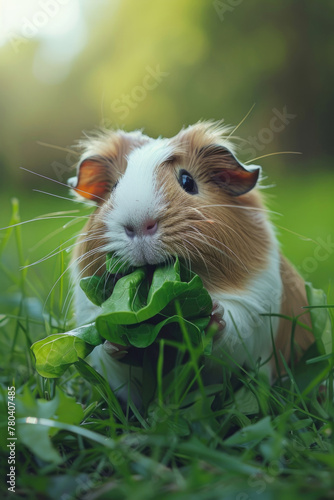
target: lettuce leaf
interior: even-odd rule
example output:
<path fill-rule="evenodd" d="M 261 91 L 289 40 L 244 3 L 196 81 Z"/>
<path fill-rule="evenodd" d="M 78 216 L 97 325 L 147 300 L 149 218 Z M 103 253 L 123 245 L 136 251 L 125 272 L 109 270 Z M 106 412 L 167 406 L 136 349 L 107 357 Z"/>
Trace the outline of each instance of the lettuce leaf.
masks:
<path fill-rule="evenodd" d="M 97 345 L 101 344 L 103 340 L 97 331 L 94 324 L 85 325 L 63 334 L 54 334 L 34 343 L 31 348 L 36 360 L 36 369 L 41 376 L 51 378 L 56 378 L 61 376 L 69 366 L 78 361 L 79 358 L 85 358 L 93 349 Z"/>
<path fill-rule="evenodd" d="M 178 341 L 183 341 L 179 317 L 176 312 L 175 301 L 179 302 L 183 318 L 190 339 L 194 346 L 201 345 L 205 329 L 209 323 L 212 309 L 212 301 L 199 276 L 185 268 L 177 258 L 173 264 L 134 268 L 119 263 L 118 259 L 109 254 L 106 265 L 107 271 L 100 277 L 94 276 L 82 279 L 80 285 L 90 301 L 102 308 L 94 323 L 82 326 L 64 334 L 52 335 L 33 344 L 31 348 L 36 359 L 36 369 L 44 377 L 60 377 L 70 365 L 87 356 L 95 346 L 107 341 L 138 349 L 145 349 L 154 343 L 162 335 Z M 128 360 L 131 364 L 131 355 Z"/>

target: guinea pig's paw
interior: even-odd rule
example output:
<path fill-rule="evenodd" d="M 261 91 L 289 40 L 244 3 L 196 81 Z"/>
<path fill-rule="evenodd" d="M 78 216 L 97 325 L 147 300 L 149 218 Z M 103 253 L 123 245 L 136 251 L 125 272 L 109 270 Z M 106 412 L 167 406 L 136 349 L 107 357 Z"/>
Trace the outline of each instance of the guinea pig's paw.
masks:
<path fill-rule="evenodd" d="M 218 331 L 222 331 L 225 328 L 226 324 L 225 320 L 223 319 L 224 313 L 224 309 L 223 305 L 219 302 L 214 301 L 213 303 L 213 307 L 210 321 L 209 326 L 214 325 L 218 326 Z"/>
<path fill-rule="evenodd" d="M 103 347 L 109 356 L 114 359 L 122 359 L 128 352 L 128 346 L 123 346 L 119 344 L 114 343 L 110 343 L 112 342 L 106 340 L 103 345 Z"/>

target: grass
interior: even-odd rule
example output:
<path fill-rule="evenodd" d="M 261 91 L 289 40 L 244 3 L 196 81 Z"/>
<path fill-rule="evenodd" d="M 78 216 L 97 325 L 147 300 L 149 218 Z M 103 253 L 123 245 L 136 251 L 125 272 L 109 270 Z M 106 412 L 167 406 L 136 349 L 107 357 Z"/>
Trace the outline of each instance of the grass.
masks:
<path fill-rule="evenodd" d="M 68 256 L 61 252 L 49 263 L 17 272 L 18 267 L 27 264 L 26 240 L 37 240 L 24 225 L 2 232 L 1 248 L 3 255 L 1 271 L 8 292 L 1 299 L 2 306 L 0 347 L 1 353 L 1 476 L 2 498 L 53 499 L 61 500 L 76 499 L 190 499 L 317 498 L 334 498 L 334 440 L 333 355 L 312 349 L 304 361 L 292 369 L 287 368 L 288 375 L 270 386 L 257 367 L 252 371 L 230 369 L 220 360 L 222 383 L 214 386 L 203 386 L 201 378 L 202 353 L 192 348 L 184 328 L 185 342 L 180 348 L 189 354 L 190 363 L 179 363 L 169 375 L 164 373 L 164 359 L 167 354 L 167 340 L 160 343 L 156 364 L 151 371 L 147 370 L 143 391 L 146 402 L 143 409 L 136 408 L 131 402 L 123 408 L 104 379 L 82 360 L 58 380 L 44 379 L 36 373 L 30 349 L 33 342 L 50 334 L 69 330 L 73 323 L 63 306 L 69 284 L 63 275 L 44 304 L 52 282 L 64 272 Z M 16 494 L 9 493 L 4 478 L 9 471 L 7 440 L 8 387 L 15 386 L 16 398 Z M 320 338 L 324 333 L 324 308 L 315 306 L 312 310 L 317 322 L 314 333 Z M 20 218 L 18 205 L 14 204 L 11 223 L 18 222 Z M 40 257 L 41 247 L 37 247 L 29 258 L 30 263 Z M 45 221 L 48 232 L 55 221 Z M 70 227 L 69 236 L 62 233 L 63 242 L 72 235 Z M 334 308 L 327 308 L 332 320 Z"/>
<path fill-rule="evenodd" d="M 317 250 L 321 241 L 334 242 L 333 225 L 334 202 L 333 193 L 334 174 L 327 170 L 315 170 L 314 166 L 306 165 L 305 172 L 297 174 L 289 171 L 288 176 L 281 177 L 278 172 L 271 174 L 267 182 L 276 184 L 274 188 L 264 191 L 268 199 L 269 208 L 280 214 L 271 216 L 276 226 L 283 253 L 288 257 L 305 279 L 313 283 L 315 287 L 324 289 L 328 292 L 334 276 L 334 268 L 333 247 L 327 252 Z"/>

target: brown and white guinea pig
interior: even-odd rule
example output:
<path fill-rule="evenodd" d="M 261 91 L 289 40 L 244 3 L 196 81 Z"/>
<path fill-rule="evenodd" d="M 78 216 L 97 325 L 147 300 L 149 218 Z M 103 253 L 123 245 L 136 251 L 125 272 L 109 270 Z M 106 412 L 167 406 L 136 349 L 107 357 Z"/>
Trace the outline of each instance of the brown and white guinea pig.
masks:
<path fill-rule="evenodd" d="M 272 334 L 275 340 L 277 352 L 281 351 L 289 363 L 292 322 L 274 315 L 280 314 L 291 317 L 302 313 L 307 301 L 303 280 L 280 253 L 273 226 L 269 220 L 259 192 L 256 187 L 260 174 L 260 166 L 245 167 L 235 157 L 229 135 L 230 129 L 219 124 L 201 122 L 180 131 L 175 137 L 152 139 L 140 132 L 106 131 L 83 142 L 84 152 L 78 168 L 77 177 L 70 181 L 77 194 L 96 203 L 97 208 L 86 225 L 76 249 L 73 261 L 75 293 L 75 310 L 78 324 L 93 322 L 100 308 L 91 304 L 79 287 L 80 277 L 103 274 L 106 253 L 113 252 L 123 261 L 135 266 L 161 263 L 176 254 L 199 275 L 212 298 L 214 306 L 213 318 L 221 324 L 214 342 L 213 354 L 217 357 L 225 356 L 246 367 L 261 360 L 269 360 L 264 368 L 272 381 L 275 376 L 276 367 L 273 355 Z M 121 399 L 127 398 L 129 382 L 134 400 L 139 401 L 135 381 L 141 377 L 140 368 L 132 369 L 132 382 L 127 364 L 117 361 L 117 349 L 108 344 L 95 348 L 89 359 L 98 371 L 106 375 L 113 389 L 121 388 L 118 393 Z M 314 338 L 309 331 L 297 325 L 293 335 L 300 355 L 312 342 Z M 210 383 L 219 383 L 222 379 L 220 365 L 209 365 L 207 369 Z M 300 320 L 308 326 L 310 321 L 307 312 Z"/>

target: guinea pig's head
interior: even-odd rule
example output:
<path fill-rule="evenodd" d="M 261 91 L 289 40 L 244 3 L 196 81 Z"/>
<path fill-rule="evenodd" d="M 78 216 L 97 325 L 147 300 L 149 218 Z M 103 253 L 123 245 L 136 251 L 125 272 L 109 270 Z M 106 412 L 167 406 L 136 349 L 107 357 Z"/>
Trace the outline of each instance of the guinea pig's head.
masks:
<path fill-rule="evenodd" d="M 108 132 L 86 143 L 86 150 L 79 167 L 74 189 L 79 195 L 94 201 L 98 207 L 88 223 L 80 244 L 77 257 L 83 274 L 102 273 L 106 253 L 113 252 L 122 261 L 134 266 L 162 263 L 177 255 L 194 271 L 199 274 L 209 291 L 242 287 L 250 276 L 265 264 L 270 237 L 259 196 L 254 189 L 259 177 L 260 167 L 245 168 L 236 158 L 226 133 L 227 129 L 211 123 L 199 123 L 181 131 L 178 135 L 170 139 L 159 138 L 154 140 L 140 133 Z"/>

